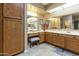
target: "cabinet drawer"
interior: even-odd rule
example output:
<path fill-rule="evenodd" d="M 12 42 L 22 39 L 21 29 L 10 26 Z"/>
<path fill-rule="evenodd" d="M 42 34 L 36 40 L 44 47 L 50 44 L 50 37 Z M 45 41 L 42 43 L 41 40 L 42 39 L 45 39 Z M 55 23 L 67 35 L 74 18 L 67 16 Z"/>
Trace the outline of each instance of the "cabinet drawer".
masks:
<path fill-rule="evenodd" d="M 63 35 L 64 37 L 69 38 L 73 38 L 73 36 L 71 35 Z"/>
<path fill-rule="evenodd" d="M 27 37 L 39 36 L 39 33 L 31 33 L 27 35 L 29 36 Z"/>
<path fill-rule="evenodd" d="M 56 33 L 52 33 L 53 36 L 57 36 L 57 34 Z"/>

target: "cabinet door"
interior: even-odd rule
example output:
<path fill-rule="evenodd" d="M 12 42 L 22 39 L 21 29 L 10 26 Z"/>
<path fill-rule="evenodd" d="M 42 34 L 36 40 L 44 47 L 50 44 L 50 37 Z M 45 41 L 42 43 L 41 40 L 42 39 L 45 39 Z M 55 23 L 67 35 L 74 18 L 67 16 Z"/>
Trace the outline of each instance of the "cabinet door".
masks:
<path fill-rule="evenodd" d="M 76 52 L 79 53 L 79 42 L 75 40 L 76 41 L 72 41 L 72 39 L 67 39 L 66 42 L 66 48 L 68 49 Z M 73 38 L 73 40 L 74 40 L 74 39 Z"/>
<path fill-rule="evenodd" d="M 19 20 L 15 19 L 17 20 L 5 18 L 4 21 L 4 51 L 5 55 L 13 55 L 23 51 L 24 49 L 24 45 L 23 32 L 23 24 L 21 20 Z"/>
<path fill-rule="evenodd" d="M 64 37 L 62 35 L 58 34 L 54 40 L 54 44 L 59 46 L 64 47 Z"/>
<path fill-rule="evenodd" d="M 50 43 L 52 43 L 52 33 L 48 32 L 46 32 L 46 41 Z"/>
<path fill-rule="evenodd" d="M 45 39 L 44 32 L 42 32 L 39 34 L 40 38 L 40 42 L 44 42 L 44 37 Z"/>
<path fill-rule="evenodd" d="M 50 36 L 48 36 L 48 39 L 50 37 L 49 42 L 52 44 L 53 44 L 53 42 L 54 36 L 52 34 L 54 33 L 49 33 Z"/>
<path fill-rule="evenodd" d="M 3 31 L 2 27 L 3 29 L 2 18 L 2 11 L 3 11 L 2 7 L 2 3 L 0 3 L 0 56 L 3 54 L 1 54 L 3 51 L 3 47 L 2 49 L 3 43 L 3 39 L 2 41 L 3 34 L 2 36 Z"/>
<path fill-rule="evenodd" d="M 8 17 L 21 19 L 23 18 L 23 4 L 19 3 L 5 3 L 3 6 L 4 9 L 3 12 L 4 17 Z"/>
<path fill-rule="evenodd" d="M 55 39 L 57 38 L 57 34 L 56 33 L 52 33 L 52 43 L 54 44 L 56 40 Z"/>
<path fill-rule="evenodd" d="M 47 43 L 48 41 L 48 32 L 45 32 L 45 39 Z"/>

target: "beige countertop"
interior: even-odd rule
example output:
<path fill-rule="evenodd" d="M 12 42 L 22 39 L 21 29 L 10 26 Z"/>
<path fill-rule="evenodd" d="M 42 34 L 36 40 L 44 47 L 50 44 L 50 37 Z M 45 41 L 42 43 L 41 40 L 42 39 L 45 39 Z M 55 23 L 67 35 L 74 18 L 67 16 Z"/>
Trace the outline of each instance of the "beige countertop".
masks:
<path fill-rule="evenodd" d="M 79 35 L 79 30 L 70 30 L 58 29 L 60 30 L 56 29 L 51 29 L 53 30 L 45 30 L 45 32 L 50 32 L 63 34 L 74 35 Z"/>
<path fill-rule="evenodd" d="M 79 35 L 79 30 L 69 30 L 59 29 L 55 29 L 49 30 L 50 29 L 43 31 L 43 30 L 31 32 L 26 32 L 29 34 L 34 33 L 45 32 L 49 32 L 62 34 L 75 35 Z"/>
<path fill-rule="evenodd" d="M 28 32 L 27 31 L 28 34 L 35 33 L 44 32 L 46 31 L 41 30 L 40 31 Z"/>

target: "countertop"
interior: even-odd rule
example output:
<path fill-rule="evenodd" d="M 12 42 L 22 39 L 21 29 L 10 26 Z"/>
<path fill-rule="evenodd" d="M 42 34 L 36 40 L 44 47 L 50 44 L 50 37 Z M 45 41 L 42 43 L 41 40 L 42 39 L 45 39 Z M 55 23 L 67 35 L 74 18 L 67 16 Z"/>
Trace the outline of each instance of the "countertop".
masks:
<path fill-rule="evenodd" d="M 42 30 L 38 31 L 30 32 L 26 32 L 29 34 L 35 33 L 46 32 Z"/>
<path fill-rule="evenodd" d="M 70 30 L 58 29 L 60 30 L 56 29 L 51 29 L 53 30 L 45 30 L 45 32 L 49 32 L 56 33 L 64 34 L 71 35 L 79 35 L 79 30 Z"/>
<path fill-rule="evenodd" d="M 49 30 L 50 29 L 43 31 L 43 30 L 31 32 L 26 32 L 29 34 L 33 33 L 46 32 L 57 33 L 61 34 L 74 35 L 78 35 L 79 37 L 79 30 L 69 30 L 59 29 L 55 29 Z"/>

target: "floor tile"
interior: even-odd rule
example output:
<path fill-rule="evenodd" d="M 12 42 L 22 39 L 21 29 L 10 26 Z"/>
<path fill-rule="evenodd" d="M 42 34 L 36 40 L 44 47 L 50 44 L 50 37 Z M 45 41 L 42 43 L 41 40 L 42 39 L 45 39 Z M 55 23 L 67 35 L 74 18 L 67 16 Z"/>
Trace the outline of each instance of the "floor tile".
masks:
<path fill-rule="evenodd" d="M 78 55 L 73 53 L 69 51 L 64 50 L 63 52 L 63 49 L 59 48 L 49 44 L 45 43 L 43 44 L 38 45 L 31 47 L 33 48 L 28 48 L 25 52 L 18 55 L 19 56 L 78 56 Z"/>

